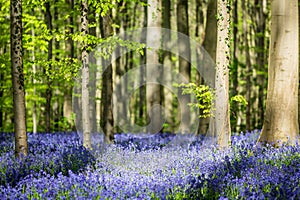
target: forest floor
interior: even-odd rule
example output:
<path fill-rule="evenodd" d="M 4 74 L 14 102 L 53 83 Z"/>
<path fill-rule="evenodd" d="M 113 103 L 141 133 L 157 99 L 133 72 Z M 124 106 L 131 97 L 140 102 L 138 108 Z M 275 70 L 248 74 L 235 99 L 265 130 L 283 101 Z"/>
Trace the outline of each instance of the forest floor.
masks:
<path fill-rule="evenodd" d="M 278 147 L 255 145 L 260 131 L 254 131 L 243 134 L 232 136 L 232 147 L 224 151 L 220 151 L 214 146 L 208 144 L 207 138 L 188 135 L 161 134 L 147 135 L 119 134 L 115 138 L 115 143 L 111 145 L 104 145 L 99 137 L 94 138 L 93 150 L 89 151 L 83 147 L 80 137 L 75 133 L 67 133 L 29 134 L 28 138 L 29 148 L 29 156 L 20 160 L 14 159 L 14 135 L 10 133 L 0 133 L 0 199 L 247 199 L 251 198 L 256 199 L 300 199 L 300 145 Z"/>

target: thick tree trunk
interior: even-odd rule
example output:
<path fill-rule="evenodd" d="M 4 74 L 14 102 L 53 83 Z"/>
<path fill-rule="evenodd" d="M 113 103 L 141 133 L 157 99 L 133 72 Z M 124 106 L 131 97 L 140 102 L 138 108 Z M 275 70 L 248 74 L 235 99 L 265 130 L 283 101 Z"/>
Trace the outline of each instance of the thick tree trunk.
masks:
<path fill-rule="evenodd" d="M 218 0 L 218 10 L 217 14 L 218 18 L 217 36 L 216 59 L 216 74 L 215 109 L 215 136 L 217 136 L 217 143 L 220 148 L 227 148 L 230 143 L 231 131 L 230 127 L 229 104 L 229 68 L 228 70 L 229 63 L 230 51 L 229 47 L 230 41 L 229 31 L 230 25 L 229 20 L 230 22 L 228 7 L 227 9 L 228 0 Z"/>
<path fill-rule="evenodd" d="M 178 34 L 179 60 L 179 74 L 183 76 L 185 80 L 184 79 L 185 84 L 190 82 L 191 74 L 191 64 L 188 60 L 190 60 L 191 54 L 190 49 L 190 45 L 189 40 L 186 40 L 182 39 L 180 34 Z M 182 91 L 183 90 L 179 89 L 178 94 L 178 98 L 180 102 L 180 112 L 178 112 L 181 118 L 180 130 L 178 130 L 182 133 L 188 133 L 191 131 L 190 128 L 190 119 L 191 115 L 190 110 L 188 103 L 190 103 L 190 95 L 182 95 Z M 189 30 L 188 7 L 188 1 L 186 0 L 178 0 L 177 5 L 177 28 L 179 33 L 182 33 L 188 36 L 189 36 Z M 183 57 L 187 58 L 187 60 L 185 59 Z"/>
<path fill-rule="evenodd" d="M 161 98 L 161 87 L 158 81 L 162 78 L 161 75 L 162 69 L 158 68 L 159 62 L 159 53 L 157 49 L 153 49 L 151 50 L 147 49 L 147 61 L 146 74 L 147 84 L 146 88 L 147 108 L 148 120 L 146 120 L 151 122 L 147 127 L 147 133 L 154 133 L 161 132 L 162 128 L 162 121 Z M 161 27 L 161 0 L 149 0 L 148 3 L 149 4 L 147 14 L 148 14 L 147 19 L 147 27 Z M 147 31 L 147 44 L 150 44 L 159 48 L 160 44 L 161 33 L 158 29 L 155 31 Z"/>
<path fill-rule="evenodd" d="M 88 45 L 88 44 L 84 43 L 83 45 L 82 54 L 82 124 L 83 140 L 83 144 L 86 148 L 90 149 L 92 148 L 91 144 L 90 127 L 90 111 L 89 98 L 90 100 L 89 91 L 89 57 L 87 49 Z M 81 31 L 83 35 L 83 36 L 87 36 L 89 32 L 88 25 L 89 24 L 88 19 L 88 1 L 86 0 L 81 2 Z"/>
<path fill-rule="evenodd" d="M 107 58 L 109 59 L 103 59 L 102 62 L 103 66 L 102 83 L 101 104 L 102 109 L 101 122 L 101 126 L 104 132 L 105 137 L 105 141 L 106 143 L 110 143 L 113 141 L 114 137 L 114 129 L 113 110 L 112 106 L 113 86 L 113 82 L 112 78 L 113 73 L 112 70 L 111 57 Z M 112 23 L 111 15 L 111 11 L 108 11 L 105 16 L 101 17 L 100 18 L 100 27 L 102 39 L 110 36 L 113 34 Z"/>
<path fill-rule="evenodd" d="M 46 98 L 46 106 L 45 110 L 46 124 L 46 132 L 50 132 L 51 130 L 51 108 L 52 90 L 52 81 L 50 76 L 48 75 L 47 74 L 47 79 Z M 45 15 L 45 19 L 49 33 L 52 34 L 52 19 L 50 7 L 50 3 L 46 1 L 45 6 L 46 10 Z M 51 61 L 52 59 L 52 52 L 53 46 L 52 48 L 53 40 L 52 38 L 48 40 L 48 61 Z M 51 70 L 51 64 L 49 64 L 48 71 L 50 74 Z"/>
<path fill-rule="evenodd" d="M 23 71 L 23 57 L 22 34 L 22 0 L 11 0 L 10 3 L 11 37 L 10 35 L 11 53 L 11 68 L 13 91 L 13 101 L 14 121 L 15 143 L 15 153 L 16 157 L 27 156 L 28 152 L 27 136 L 26 129 L 26 121 L 25 98 L 24 76 Z"/>
<path fill-rule="evenodd" d="M 266 110 L 263 128 L 259 141 L 274 144 L 275 146 L 280 145 L 283 143 L 295 143 L 299 134 L 298 115 L 298 96 L 299 74 L 299 64 L 298 55 L 299 47 L 297 42 L 299 37 L 298 32 L 298 1 L 296 0 L 283 1 L 279 0 L 273 0 L 271 3 L 271 37 L 269 53 L 268 86 L 268 92 L 266 104 Z"/>

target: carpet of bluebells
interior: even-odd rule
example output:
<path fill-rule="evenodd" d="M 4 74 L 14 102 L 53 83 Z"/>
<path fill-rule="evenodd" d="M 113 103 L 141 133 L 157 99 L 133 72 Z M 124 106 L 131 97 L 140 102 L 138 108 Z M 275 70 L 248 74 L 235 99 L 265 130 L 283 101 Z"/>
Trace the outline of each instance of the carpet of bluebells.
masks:
<path fill-rule="evenodd" d="M 169 134 L 142 135 L 124 134 L 116 135 L 114 145 L 105 145 L 101 142 L 95 143 L 92 151 L 86 150 L 82 145 L 80 137 L 76 133 L 28 134 L 29 150 L 29 156 L 19 160 L 14 158 L 14 135 L 10 133 L 0 133 L 0 199 L 300 199 L 300 145 L 277 147 L 256 145 L 259 132 L 255 131 L 244 134 L 240 134 L 232 137 L 232 147 L 227 150 L 219 150 L 214 146 L 208 144 L 207 137 Z"/>

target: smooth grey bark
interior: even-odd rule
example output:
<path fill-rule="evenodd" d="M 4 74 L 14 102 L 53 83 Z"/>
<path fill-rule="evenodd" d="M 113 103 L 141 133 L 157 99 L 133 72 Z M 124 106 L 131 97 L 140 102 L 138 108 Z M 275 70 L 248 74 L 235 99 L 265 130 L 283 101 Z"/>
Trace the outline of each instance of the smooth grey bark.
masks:
<path fill-rule="evenodd" d="M 298 113 L 298 98 L 299 76 L 299 45 L 296 41 L 299 39 L 298 20 L 298 0 L 292 0 L 284 1 L 278 0 L 273 0 L 271 3 L 271 35 L 269 53 L 268 84 L 266 107 L 263 129 L 259 139 L 260 142 L 266 142 L 278 146 L 285 143 L 295 144 L 299 136 Z"/>
<path fill-rule="evenodd" d="M 230 19 L 229 12 L 227 6 L 229 0 L 218 0 L 218 7 L 217 14 L 218 18 L 217 25 L 217 37 L 216 58 L 216 62 L 215 97 L 215 125 L 214 134 L 217 138 L 217 144 L 221 149 L 226 148 L 230 145 L 231 139 L 230 140 L 231 134 L 229 108 L 229 68 L 230 47 L 229 49 L 230 41 L 229 29 L 230 27 Z"/>
<path fill-rule="evenodd" d="M 246 107 L 246 130 L 251 130 L 251 120 L 252 114 L 251 112 L 252 102 L 251 98 L 252 82 L 251 83 L 252 70 L 250 54 L 249 45 L 248 34 L 247 13 L 246 1 L 242 1 L 243 19 L 243 36 L 244 48 L 246 60 L 246 99 L 248 103 Z"/>
<path fill-rule="evenodd" d="M 112 143 L 114 138 L 114 127 L 113 110 L 112 106 L 113 88 L 113 74 L 111 61 L 111 57 L 110 57 L 106 59 L 102 58 L 102 63 L 104 67 L 103 69 L 102 80 L 101 103 L 102 112 L 101 113 L 101 126 L 105 136 L 105 142 L 108 143 Z M 100 29 L 102 38 L 106 38 L 112 35 L 113 33 L 111 14 L 111 10 L 107 12 L 105 16 L 101 17 L 100 18 Z"/>
<path fill-rule="evenodd" d="M 203 46 L 206 51 L 210 56 L 212 60 L 216 62 L 216 58 L 217 38 L 217 21 L 216 17 L 217 13 L 217 1 L 215 0 L 209 0 L 207 10 L 206 17 L 205 36 L 204 34 Z M 214 125 L 212 125 L 213 121 L 211 118 L 200 118 L 199 120 L 198 131 L 196 132 L 204 134 L 208 132 L 213 132 L 214 130 L 209 130 L 210 126 L 210 129 L 213 129 Z"/>
<path fill-rule="evenodd" d="M 182 35 L 178 34 L 178 38 L 179 60 L 179 74 L 185 79 L 183 83 L 189 83 L 191 78 L 191 63 L 188 61 L 191 57 L 190 46 L 190 42 L 189 40 L 185 40 L 180 36 Z M 181 123 L 179 128 L 181 133 L 188 133 L 191 131 L 190 128 L 190 123 L 191 116 L 190 109 L 188 105 L 189 102 L 190 104 L 190 95 L 182 95 L 182 90 L 183 89 L 179 88 L 178 93 L 178 98 L 180 105 L 180 110 L 179 114 Z M 188 1 L 186 0 L 178 0 L 177 3 L 177 29 L 179 33 L 182 33 L 188 36 L 189 36 L 189 28 L 188 5 Z M 187 60 L 183 58 L 182 57 L 188 58 L 187 59 Z"/>
<path fill-rule="evenodd" d="M 90 103 L 90 124 L 91 132 L 95 133 L 96 131 L 97 133 L 97 129 L 96 110 L 96 88 L 97 90 L 96 83 L 96 76 L 97 70 L 96 63 L 96 59 L 94 55 L 90 55 L 89 58 L 89 84 L 90 100 L 89 105 Z M 90 9 L 90 13 L 89 24 L 96 24 L 96 14 L 94 9 Z M 90 35 L 95 37 L 97 36 L 96 31 L 96 27 L 90 27 L 89 29 L 89 33 Z"/>
<path fill-rule="evenodd" d="M 266 52 L 265 54 L 266 44 L 265 40 L 266 34 L 266 23 L 267 15 L 264 10 L 266 10 L 265 5 L 267 4 L 266 0 L 255 0 L 255 13 L 256 11 L 255 19 L 256 25 L 257 23 L 256 30 L 256 34 L 258 35 L 255 40 L 255 45 L 258 49 L 257 55 L 256 57 L 256 61 L 259 71 L 263 72 L 267 70 L 265 66 L 266 62 Z M 263 126 L 264 117 L 264 113 L 265 107 L 264 109 L 265 96 L 264 92 L 267 78 L 265 74 L 261 73 L 257 75 L 257 81 L 259 89 L 258 90 L 258 115 L 257 124 L 258 128 Z"/>
<path fill-rule="evenodd" d="M 33 125 L 33 133 L 37 133 L 37 104 L 35 99 L 34 98 L 33 107 L 32 115 Z M 35 76 L 36 74 L 36 68 L 35 59 L 36 61 L 35 54 L 35 49 L 33 49 L 31 53 L 32 57 L 32 63 L 33 61 L 32 67 L 32 71 Z M 36 80 L 33 76 L 32 80 L 33 84 L 33 94 L 35 97 L 36 93 Z M 31 30 L 32 28 L 31 34 L 32 38 L 35 38 L 35 30 L 33 24 Z M 32 14 L 34 14 L 34 7 L 32 10 Z"/>
<path fill-rule="evenodd" d="M 28 152 L 28 148 L 26 128 L 26 119 L 25 96 L 24 76 L 23 71 L 23 57 L 22 34 L 22 0 L 10 0 L 10 30 L 11 58 L 11 69 L 13 92 L 13 101 L 14 121 L 15 143 L 15 156 L 19 158 L 23 156 L 27 156 Z"/>
<path fill-rule="evenodd" d="M 82 53 L 82 92 L 81 90 L 82 96 L 81 95 L 82 99 L 81 98 L 82 104 L 82 124 L 83 140 L 83 144 L 86 148 L 90 149 L 92 148 L 91 144 L 90 117 L 90 103 L 89 98 L 90 100 L 89 89 L 89 55 L 87 50 L 88 46 L 89 45 L 85 43 L 83 44 Z M 81 2 L 81 32 L 83 36 L 87 36 L 89 32 L 88 25 L 89 25 L 88 18 L 88 2 L 89 1 L 85 0 Z"/>
<path fill-rule="evenodd" d="M 173 96 L 172 92 L 167 89 L 169 88 L 164 87 L 163 92 L 164 93 L 163 97 L 164 110 L 166 122 L 164 122 L 168 124 L 168 129 L 162 131 L 167 131 L 174 132 L 175 123 L 173 115 L 174 115 L 173 102 Z M 169 0 L 163 0 L 162 3 L 162 15 L 163 19 L 162 23 L 162 27 L 166 29 L 171 29 L 171 1 Z M 172 56 L 171 52 L 167 51 L 163 51 L 163 63 L 164 67 L 172 68 L 173 63 L 172 60 Z M 165 31 L 165 34 L 161 36 L 163 37 L 163 45 L 170 45 L 171 41 L 171 32 L 169 31 Z M 164 72 L 163 76 L 164 80 L 164 82 L 168 85 L 172 85 L 172 74 L 168 72 Z"/>
<path fill-rule="evenodd" d="M 145 122 L 146 120 L 145 114 L 146 96 L 146 88 L 143 84 L 145 79 L 145 69 L 144 67 L 140 67 L 140 78 L 139 76 L 140 85 L 142 85 L 139 91 L 139 117 L 141 120 L 141 122 Z M 143 11 L 143 26 L 144 28 L 147 27 L 147 23 L 148 9 L 146 6 L 144 6 Z M 145 47 L 143 50 L 143 55 L 140 55 L 140 66 L 145 65 L 147 61 L 146 62 L 147 52 Z M 141 42 L 145 42 L 147 37 L 147 30 L 146 32 L 143 28 L 143 32 L 141 36 Z M 144 0 L 145 4 L 147 1 L 148 0 Z"/>
<path fill-rule="evenodd" d="M 63 111 L 63 115 L 67 120 L 69 125 L 75 124 L 74 123 L 71 118 L 72 118 L 73 109 L 72 108 L 72 94 L 73 88 L 74 87 L 66 85 L 64 89 L 64 96 Z M 66 25 L 65 30 L 66 34 L 68 37 L 65 44 L 66 51 L 70 59 L 74 59 L 75 57 L 75 55 L 74 42 L 71 36 L 73 33 L 74 35 L 74 29 L 72 26 L 68 27 Z M 72 10 L 74 9 L 74 0 L 66 0 L 66 3 L 71 11 Z M 67 19 L 67 23 L 65 24 L 70 24 L 70 25 L 74 24 L 74 19 L 73 15 L 69 15 L 71 16 Z"/>
<path fill-rule="evenodd" d="M 161 86 L 158 81 L 161 80 L 162 69 L 158 68 L 159 62 L 159 54 L 158 49 L 147 49 L 147 54 L 146 61 L 147 65 L 146 70 L 146 79 L 147 83 L 146 90 L 146 96 L 148 120 L 146 120 L 150 122 L 147 127 L 147 133 L 156 133 L 161 132 L 162 128 L 162 120 L 161 97 Z M 149 4 L 147 14 L 147 27 L 161 27 L 161 0 L 149 0 L 148 3 Z M 155 31 L 147 31 L 147 44 L 151 44 L 158 48 L 160 47 L 161 33 L 159 29 Z"/>
<path fill-rule="evenodd" d="M 238 45 L 239 41 L 238 32 L 238 0 L 233 0 L 233 36 L 232 59 L 231 77 L 232 83 L 231 96 L 236 96 L 238 93 L 238 88 L 239 84 L 238 79 L 239 68 L 238 51 Z M 235 132 L 239 131 L 238 122 L 239 121 L 238 117 L 238 105 L 234 104 L 232 106 L 232 116 L 233 116 L 231 120 L 232 126 L 233 131 Z"/>

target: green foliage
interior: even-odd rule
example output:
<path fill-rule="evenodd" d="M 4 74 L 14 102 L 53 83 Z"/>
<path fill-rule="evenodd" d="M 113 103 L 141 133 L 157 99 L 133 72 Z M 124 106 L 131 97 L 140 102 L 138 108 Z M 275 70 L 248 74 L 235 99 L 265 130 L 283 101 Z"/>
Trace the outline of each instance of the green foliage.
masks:
<path fill-rule="evenodd" d="M 231 96 L 230 102 L 231 104 L 235 103 L 239 103 L 243 106 L 246 107 L 248 104 L 247 100 L 241 95 L 236 95 L 232 97 Z"/>
<path fill-rule="evenodd" d="M 197 85 L 194 83 L 190 83 L 186 84 L 182 83 L 183 84 L 175 84 L 173 85 L 182 89 L 182 94 L 184 95 L 188 94 L 192 94 L 196 96 L 197 102 L 195 103 L 191 103 L 187 104 L 192 108 L 201 110 L 200 111 L 199 118 L 207 118 L 213 116 L 212 111 L 214 108 L 213 101 L 215 97 L 215 96 L 212 90 L 208 86 L 204 85 Z"/>

